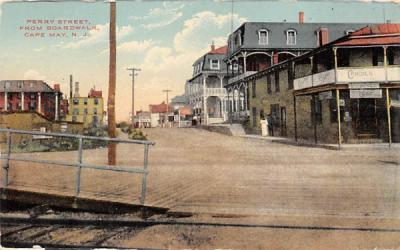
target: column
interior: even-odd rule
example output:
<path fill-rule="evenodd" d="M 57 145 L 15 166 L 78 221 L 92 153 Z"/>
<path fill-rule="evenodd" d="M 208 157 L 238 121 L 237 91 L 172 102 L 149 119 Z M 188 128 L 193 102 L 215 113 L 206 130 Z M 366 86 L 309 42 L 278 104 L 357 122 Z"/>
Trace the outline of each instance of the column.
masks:
<path fill-rule="evenodd" d="M 387 67 L 387 46 L 383 46 L 384 57 L 384 61 L 385 77 L 385 82 L 389 81 L 388 80 Z"/>
<path fill-rule="evenodd" d="M 244 106 L 244 110 L 247 111 L 248 109 L 248 95 L 247 90 L 248 86 L 247 83 L 243 86 L 245 87 L 244 91 L 245 89 L 244 96 L 245 101 Z"/>
<path fill-rule="evenodd" d="M 334 55 L 334 65 L 335 79 L 335 83 L 337 83 L 337 69 L 338 65 L 337 56 L 337 48 L 334 47 L 333 49 Z"/>
<path fill-rule="evenodd" d="M 59 119 L 59 94 L 57 91 L 55 94 L 55 120 L 58 121 Z"/>
<path fill-rule="evenodd" d="M 204 119 L 203 123 L 207 125 L 208 123 L 208 117 L 207 104 L 206 87 L 206 80 L 208 76 L 206 75 L 204 75 L 203 78 L 203 115 Z"/>
<path fill-rule="evenodd" d="M 24 99 L 25 99 L 24 96 L 24 92 L 21 92 L 21 110 L 24 111 L 25 110 L 24 105 L 25 104 Z"/>
<path fill-rule="evenodd" d="M 243 60 L 243 65 L 244 65 L 243 69 L 243 73 L 246 73 L 247 69 L 246 70 L 247 64 L 246 60 L 247 54 L 247 52 L 242 52 Z"/>
<path fill-rule="evenodd" d="M 220 81 L 220 88 L 223 88 L 223 82 L 224 76 L 222 75 L 217 76 L 219 77 Z"/>
<path fill-rule="evenodd" d="M 8 92 L 3 92 L 5 93 L 4 104 L 4 110 L 7 111 L 8 111 Z"/>
<path fill-rule="evenodd" d="M 337 113 L 338 129 L 338 142 L 339 150 L 341 147 L 341 124 L 340 115 L 341 117 L 340 112 L 340 101 L 339 97 L 340 99 L 339 93 L 340 95 L 339 89 L 336 89 L 336 101 Z"/>
<path fill-rule="evenodd" d="M 41 94 L 42 93 L 38 92 L 38 105 L 37 109 L 38 113 L 41 113 Z"/>
<path fill-rule="evenodd" d="M 239 91 L 240 90 L 236 89 L 236 99 L 235 97 L 236 101 L 235 104 L 236 108 L 236 112 L 240 111 L 239 110 L 240 95 Z"/>
<path fill-rule="evenodd" d="M 225 122 L 225 97 L 220 97 L 221 107 L 221 116 Z"/>
<path fill-rule="evenodd" d="M 390 105 L 390 101 L 389 88 L 386 88 L 386 101 L 387 115 L 388 131 L 389 147 L 390 149 L 392 141 L 391 128 L 391 122 Z"/>

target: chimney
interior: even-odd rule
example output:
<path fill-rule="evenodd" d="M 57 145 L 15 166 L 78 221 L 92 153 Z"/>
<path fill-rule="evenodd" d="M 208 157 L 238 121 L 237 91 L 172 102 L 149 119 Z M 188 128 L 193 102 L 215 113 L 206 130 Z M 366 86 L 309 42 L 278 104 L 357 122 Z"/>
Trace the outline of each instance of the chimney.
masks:
<path fill-rule="evenodd" d="M 215 50 L 215 48 L 214 41 L 212 41 L 211 47 L 211 51 Z"/>
<path fill-rule="evenodd" d="M 320 28 L 318 32 L 318 40 L 319 38 L 318 45 L 321 46 L 322 46 L 328 43 L 329 43 L 329 36 L 328 29 L 326 28 Z"/>
<path fill-rule="evenodd" d="M 277 52 L 273 54 L 273 65 L 280 63 L 279 62 L 279 55 Z"/>
<path fill-rule="evenodd" d="M 302 24 L 304 23 L 304 13 L 305 12 L 301 11 L 299 13 L 299 23 Z"/>
<path fill-rule="evenodd" d="M 75 82 L 75 90 L 74 97 L 80 97 L 79 92 L 79 82 Z"/>
<path fill-rule="evenodd" d="M 73 84 L 73 77 L 74 76 L 70 75 L 70 99 L 72 99 L 73 95 L 73 90 L 72 92 Z"/>

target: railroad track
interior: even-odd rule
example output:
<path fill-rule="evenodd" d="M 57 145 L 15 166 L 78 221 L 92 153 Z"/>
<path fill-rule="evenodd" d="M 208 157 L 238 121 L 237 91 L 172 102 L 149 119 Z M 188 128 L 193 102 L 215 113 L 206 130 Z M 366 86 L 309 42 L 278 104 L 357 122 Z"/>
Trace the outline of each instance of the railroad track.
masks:
<path fill-rule="evenodd" d="M 45 218 L 30 218 L 26 216 L 3 215 L 0 217 L 2 246 L 9 247 L 31 247 L 37 245 L 50 248 L 89 248 L 100 247 L 105 248 L 120 247 L 119 243 L 125 239 L 133 239 L 137 234 L 150 227 L 159 225 L 170 226 L 197 227 L 220 227 L 263 228 L 277 229 L 300 230 L 337 231 L 353 231 L 376 232 L 400 232 L 400 228 L 378 228 L 356 227 L 327 227 L 279 225 L 257 224 L 210 223 L 204 222 L 199 222 L 181 221 L 174 219 L 168 218 L 160 220 L 138 220 L 88 219 Z"/>

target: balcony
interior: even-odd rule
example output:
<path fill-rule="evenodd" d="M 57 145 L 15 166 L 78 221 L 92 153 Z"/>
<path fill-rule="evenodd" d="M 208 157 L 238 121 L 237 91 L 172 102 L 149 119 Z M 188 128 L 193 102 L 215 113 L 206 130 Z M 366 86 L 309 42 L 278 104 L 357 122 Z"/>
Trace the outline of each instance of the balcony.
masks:
<path fill-rule="evenodd" d="M 224 88 L 206 88 L 205 94 L 208 96 L 226 96 L 227 94 L 227 90 Z"/>
<path fill-rule="evenodd" d="M 335 70 L 331 70 L 307 76 L 300 78 L 294 80 L 294 90 L 297 90 L 335 83 L 337 84 L 360 83 L 373 83 L 396 82 L 400 81 L 400 66 L 396 65 L 397 66 L 379 67 L 349 68 L 340 68 L 336 70 L 336 76 L 335 74 Z"/>
<path fill-rule="evenodd" d="M 243 80 L 243 79 L 256 73 L 258 72 L 256 71 L 248 71 L 244 73 L 237 76 L 233 77 L 228 80 L 228 85 Z"/>

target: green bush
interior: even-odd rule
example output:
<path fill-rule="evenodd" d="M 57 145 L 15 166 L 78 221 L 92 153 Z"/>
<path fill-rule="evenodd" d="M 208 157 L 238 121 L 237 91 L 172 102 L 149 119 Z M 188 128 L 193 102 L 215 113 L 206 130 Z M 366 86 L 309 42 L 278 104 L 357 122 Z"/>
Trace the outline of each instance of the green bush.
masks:
<path fill-rule="evenodd" d="M 128 135 L 129 139 L 136 140 L 147 140 L 147 136 L 143 134 L 143 132 L 139 129 L 135 129 L 131 127 L 130 127 Z"/>

